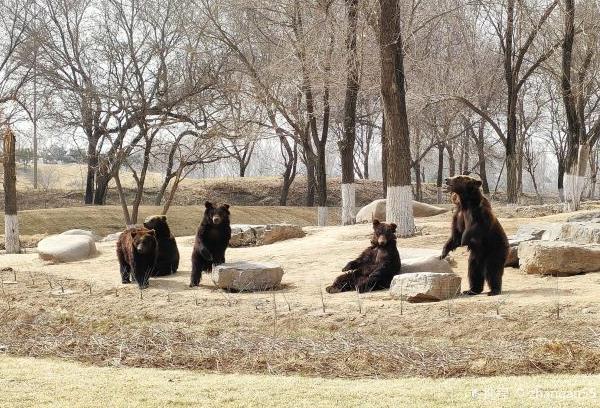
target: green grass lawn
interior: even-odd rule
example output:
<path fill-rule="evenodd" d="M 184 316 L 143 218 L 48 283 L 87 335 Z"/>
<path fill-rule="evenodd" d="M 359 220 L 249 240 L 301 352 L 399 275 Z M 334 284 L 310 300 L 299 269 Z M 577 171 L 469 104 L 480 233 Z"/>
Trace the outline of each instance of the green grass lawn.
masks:
<path fill-rule="evenodd" d="M 219 407 L 223 406 L 244 407 L 282 406 L 315 408 L 335 406 L 352 407 L 484 407 L 491 406 L 514 407 L 600 407 L 600 376 L 564 375 L 440 379 L 418 378 L 406 378 L 390 380 L 362 379 L 357 380 L 270 376 L 204 374 L 198 372 L 139 368 L 103 368 L 62 361 L 2 356 L 0 360 L 0 406 L 20 407 L 43 406 L 127 407 L 138 406 L 160 407 L 185 406 Z"/>

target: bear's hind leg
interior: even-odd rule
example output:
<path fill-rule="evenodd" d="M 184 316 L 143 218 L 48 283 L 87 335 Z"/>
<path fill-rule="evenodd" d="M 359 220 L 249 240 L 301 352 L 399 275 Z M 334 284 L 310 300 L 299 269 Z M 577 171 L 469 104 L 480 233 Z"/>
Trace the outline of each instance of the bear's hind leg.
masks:
<path fill-rule="evenodd" d="M 468 269 L 469 287 L 469 291 L 464 291 L 463 294 L 468 295 L 476 295 L 480 294 L 483 290 L 484 282 L 484 266 L 478 256 L 471 252 L 469 256 Z"/>
<path fill-rule="evenodd" d="M 504 270 L 504 266 L 505 260 L 501 257 L 496 258 L 492 257 L 488 257 L 486 261 L 485 274 L 485 279 L 489 287 L 490 291 L 487 295 L 493 296 L 501 294 L 502 288 L 502 278 Z"/>
<path fill-rule="evenodd" d="M 333 284 L 327 287 L 326 290 L 330 294 L 343 292 L 346 291 L 352 291 L 356 289 L 358 275 L 356 271 L 351 271 L 340 275 L 334 280 Z"/>
<path fill-rule="evenodd" d="M 129 265 L 123 262 L 120 262 L 120 271 L 122 282 L 123 284 L 127 284 L 131 283 L 130 272 Z"/>

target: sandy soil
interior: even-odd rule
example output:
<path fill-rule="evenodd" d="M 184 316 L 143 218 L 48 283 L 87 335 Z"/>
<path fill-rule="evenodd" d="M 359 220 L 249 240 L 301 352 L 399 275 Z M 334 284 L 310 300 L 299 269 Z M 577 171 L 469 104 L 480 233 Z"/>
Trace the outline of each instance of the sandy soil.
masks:
<path fill-rule="evenodd" d="M 600 371 L 600 333 L 598 296 L 600 275 L 593 273 L 572 277 L 550 278 L 525 275 L 512 268 L 505 269 L 504 294 L 498 297 L 476 296 L 438 303 L 410 304 L 392 299 L 386 290 L 359 296 L 355 293 L 328 295 L 322 289 L 336 277 L 343 265 L 369 244 L 370 224 L 346 227 L 306 228 L 308 236 L 263 247 L 228 249 L 228 259 L 279 262 L 286 271 L 280 291 L 253 293 L 227 293 L 216 289 L 207 274 L 198 289 L 188 289 L 192 237 L 178 237 L 182 261 L 178 275 L 154 279 L 142 296 L 133 285 L 121 285 L 113 243 L 100 243 L 98 257 L 77 263 L 52 265 L 40 261 L 34 253 L 0 257 L 0 267 L 14 267 L 18 282 L 12 285 L 13 272 L 3 272 L 5 311 L 0 321 L 0 341 L 13 355 L 58 356 L 106 365 L 118 358 L 121 365 L 192 368 L 221 372 L 295 373 L 334 377 L 421 375 L 440 376 L 553 373 L 596 373 Z M 402 258 L 439 253 L 448 232 L 450 214 L 416 220 L 420 235 L 398 241 Z M 456 269 L 466 287 L 466 251 L 455 251 Z M 521 224 L 532 220 L 512 218 L 501 221 L 510 234 Z M 561 214 L 535 219 L 539 221 L 559 221 L 568 216 Z"/>

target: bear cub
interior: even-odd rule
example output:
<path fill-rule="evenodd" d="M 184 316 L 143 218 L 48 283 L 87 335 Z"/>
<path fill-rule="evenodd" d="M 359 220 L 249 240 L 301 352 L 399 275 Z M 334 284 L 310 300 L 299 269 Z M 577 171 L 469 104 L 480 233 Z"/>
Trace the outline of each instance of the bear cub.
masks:
<path fill-rule="evenodd" d="M 468 272 L 469 284 L 469 291 L 462 292 L 466 295 L 477 295 L 483 291 L 484 281 L 488 284 L 490 291 L 487 295 L 499 295 L 502 290 L 502 278 L 509 247 L 507 237 L 501 225 L 493 213 L 490 203 L 480 190 L 481 181 L 467 175 L 460 175 L 446 179 L 446 184 L 451 195 L 451 199 L 455 206 L 451 228 L 451 235 L 443 248 L 441 259 L 445 258 L 449 252 L 461 246 L 467 246 L 469 250 Z"/>
<path fill-rule="evenodd" d="M 229 244 L 231 237 L 230 216 L 229 205 L 225 204 L 218 206 L 213 205 L 210 201 L 206 201 L 204 215 L 196 234 L 195 241 L 192 253 L 192 270 L 190 287 L 199 286 L 203 271 L 212 272 L 212 266 L 215 265 L 225 263 L 225 252 Z"/>
<path fill-rule="evenodd" d="M 143 224 L 145 228 L 155 231 L 155 234 L 158 246 L 158 257 L 156 266 L 151 276 L 164 276 L 174 274 L 177 272 L 180 260 L 180 256 L 175 238 L 172 234 L 168 225 L 166 215 L 155 215 L 146 218 Z"/>
<path fill-rule="evenodd" d="M 150 277 L 155 267 L 158 253 L 158 246 L 154 230 L 141 227 L 126 229 L 119 237 L 116 249 L 118 260 L 119 260 L 122 283 L 126 284 L 131 283 L 131 275 L 141 289 L 146 288 Z"/>
<path fill-rule="evenodd" d="M 394 276 L 400 273 L 401 263 L 400 257 L 396 243 L 396 224 L 387 224 L 375 219 L 373 222 L 373 235 L 371 241 L 371 246 L 364 250 L 358 258 L 349 262 L 342 270 L 345 273 L 337 277 L 331 286 L 326 287 L 327 293 L 337 293 L 345 291 L 353 291 L 357 290 L 360 293 L 383 289 L 388 289 Z"/>

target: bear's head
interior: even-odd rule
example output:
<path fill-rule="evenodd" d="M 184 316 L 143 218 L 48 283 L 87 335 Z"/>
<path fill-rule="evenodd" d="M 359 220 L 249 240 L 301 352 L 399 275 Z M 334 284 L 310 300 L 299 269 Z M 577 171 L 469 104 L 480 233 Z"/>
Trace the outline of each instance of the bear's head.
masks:
<path fill-rule="evenodd" d="M 230 212 L 229 211 L 230 206 L 228 204 L 224 204 L 217 206 L 213 205 L 211 202 L 207 201 L 205 203 L 205 208 L 204 219 L 207 223 L 216 225 L 223 224 L 229 225 Z"/>
<path fill-rule="evenodd" d="M 397 225 L 393 223 L 387 224 L 388 223 L 383 223 L 376 219 L 373 219 L 373 236 L 371 240 L 372 245 L 382 247 L 386 245 L 391 242 L 396 242 L 396 231 Z"/>
<path fill-rule="evenodd" d="M 154 215 L 146 218 L 143 223 L 144 227 L 150 230 L 154 230 L 157 237 L 168 237 L 171 235 L 169 227 L 167 221 L 167 217 L 164 215 Z"/>
<path fill-rule="evenodd" d="M 156 249 L 157 245 L 155 231 L 150 229 L 142 228 L 138 228 L 130 231 L 133 239 L 133 244 L 136 251 L 141 254 L 146 254 L 150 253 Z"/>
<path fill-rule="evenodd" d="M 466 194 L 479 193 L 479 190 L 482 184 L 481 180 L 472 177 L 467 175 L 459 175 L 453 177 L 447 178 L 445 181 L 447 188 L 449 192 L 458 194 L 460 196 L 466 193 Z"/>

